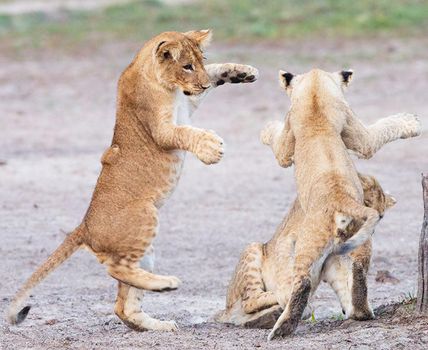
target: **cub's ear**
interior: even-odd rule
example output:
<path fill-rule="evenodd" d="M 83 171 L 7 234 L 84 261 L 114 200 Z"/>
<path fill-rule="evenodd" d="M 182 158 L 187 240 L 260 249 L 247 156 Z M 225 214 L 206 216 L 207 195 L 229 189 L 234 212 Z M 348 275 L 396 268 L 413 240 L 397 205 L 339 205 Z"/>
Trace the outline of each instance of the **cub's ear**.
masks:
<path fill-rule="evenodd" d="M 292 81 L 294 77 L 295 76 L 291 73 L 281 70 L 279 72 L 279 78 L 280 86 L 284 88 L 286 91 L 290 91 L 288 90 L 291 89 L 292 85 Z"/>
<path fill-rule="evenodd" d="M 180 47 L 178 43 L 174 42 L 161 41 L 156 47 L 155 51 L 155 55 L 160 61 L 164 61 L 172 59 L 174 60 L 178 60 L 180 56 Z"/>
<path fill-rule="evenodd" d="M 358 176 L 362 186 L 364 192 L 370 189 L 375 185 L 376 185 L 376 181 L 374 177 L 369 175 L 361 174 L 363 173 L 358 173 Z"/>
<path fill-rule="evenodd" d="M 353 76 L 353 70 L 349 69 L 350 70 L 344 70 L 340 72 L 340 74 L 342 79 L 342 83 L 346 86 L 347 86 L 351 83 Z"/>
<path fill-rule="evenodd" d="M 205 29 L 207 30 L 191 31 L 185 32 L 184 35 L 197 42 L 198 46 L 202 48 L 206 47 L 210 44 L 212 37 L 212 31 L 209 29 Z"/>
<path fill-rule="evenodd" d="M 394 197 L 389 194 L 385 194 L 385 204 L 387 209 L 393 207 L 397 202 L 397 201 Z"/>

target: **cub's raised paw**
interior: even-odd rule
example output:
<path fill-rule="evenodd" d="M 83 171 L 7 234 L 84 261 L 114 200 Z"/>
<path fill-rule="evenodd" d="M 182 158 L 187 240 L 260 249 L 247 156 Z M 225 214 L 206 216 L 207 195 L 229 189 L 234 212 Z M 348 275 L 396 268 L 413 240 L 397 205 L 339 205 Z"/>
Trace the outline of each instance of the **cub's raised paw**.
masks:
<path fill-rule="evenodd" d="M 246 65 L 231 63 L 226 63 L 220 66 L 220 70 L 215 78 L 217 79 L 214 83 L 215 86 L 223 85 L 225 83 L 251 83 L 256 81 L 258 77 L 258 70 L 250 65 Z"/>
<path fill-rule="evenodd" d="M 200 137 L 199 141 L 198 141 L 195 153 L 198 158 L 204 163 L 210 165 L 208 164 L 213 164 L 218 163 L 221 159 L 224 153 L 224 143 L 222 139 L 212 131 L 208 131 L 203 133 Z"/>
<path fill-rule="evenodd" d="M 181 284 L 181 280 L 178 278 L 174 276 L 161 276 L 154 284 L 154 285 L 151 289 L 152 291 L 161 292 L 171 291 L 177 289 Z"/>
<path fill-rule="evenodd" d="M 278 121 L 269 121 L 262 130 L 260 134 L 260 139 L 263 144 L 267 145 L 271 145 L 273 141 L 273 136 L 278 132 L 282 130 L 284 124 L 282 122 Z"/>
<path fill-rule="evenodd" d="M 421 134 L 421 124 L 419 119 L 416 115 L 409 113 L 400 113 L 396 115 L 395 116 L 395 117 L 400 119 L 403 123 L 403 130 L 401 138 L 403 139 L 418 136 Z"/>

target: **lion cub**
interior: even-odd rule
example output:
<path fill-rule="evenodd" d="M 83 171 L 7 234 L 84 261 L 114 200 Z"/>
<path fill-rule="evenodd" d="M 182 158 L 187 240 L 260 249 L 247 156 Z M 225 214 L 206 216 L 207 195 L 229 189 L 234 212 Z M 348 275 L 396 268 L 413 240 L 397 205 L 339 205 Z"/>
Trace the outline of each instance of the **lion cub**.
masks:
<path fill-rule="evenodd" d="M 296 76 L 286 72 L 280 72 L 280 80 L 291 100 L 291 106 L 284 124 L 270 124 L 262 133 L 263 142 L 271 146 L 280 165 L 287 167 L 294 162 L 298 196 L 304 216 L 299 223 L 298 240 L 294 248 L 294 264 L 292 288 L 291 293 L 284 293 L 279 304 L 285 308 L 269 335 L 269 339 L 290 334 L 294 332 L 305 308 L 312 289 L 317 285 L 316 281 L 329 254 L 346 254 L 365 243 L 371 236 L 380 217 L 378 212 L 374 209 L 363 205 L 363 189 L 354 165 L 348 152 L 348 148 L 365 157 L 369 157 L 385 143 L 400 137 L 404 138 L 420 134 L 420 126 L 417 118 L 411 115 L 403 115 L 387 118 L 388 122 L 382 121 L 372 129 L 366 129 L 353 114 L 343 94 L 352 77 L 352 71 L 329 73 L 316 68 L 308 73 Z M 341 234 L 352 221 L 363 222 L 357 232 L 346 240 L 340 239 Z"/>
<path fill-rule="evenodd" d="M 177 330 L 177 325 L 172 321 L 162 321 L 151 318 L 140 309 L 143 290 L 164 291 L 176 289 L 181 282 L 177 277 L 152 274 L 153 262 L 146 257 L 153 250 L 151 244 L 158 231 L 158 210 L 176 187 L 181 171 L 186 152 L 191 152 L 207 165 L 217 163 L 223 157 L 223 140 L 213 132 L 191 126 L 190 116 L 208 91 L 226 82 L 243 83 L 256 81 L 258 72 L 254 67 L 235 64 L 213 64 L 204 66 L 202 49 L 210 42 L 211 34 L 210 30 L 184 32 L 165 32 L 148 41 L 121 75 L 118 86 L 117 114 L 112 143 L 101 158 L 102 167 L 90 205 L 82 222 L 32 275 L 17 294 L 9 309 L 9 320 L 13 323 L 23 322 L 31 307 L 21 307 L 32 288 L 80 247 L 85 247 L 94 253 L 99 261 L 106 266 L 109 274 L 118 281 L 118 295 L 114 311 L 126 325 L 137 330 Z M 140 266 L 140 260 L 145 256 L 145 260 Z"/>
<path fill-rule="evenodd" d="M 226 309 L 216 315 L 216 321 L 224 323 L 230 323 L 251 328 L 272 328 L 282 311 L 279 302 L 283 297 L 284 289 L 291 291 L 293 264 L 293 247 L 299 239 L 298 232 L 298 226 L 305 217 L 297 198 L 289 213 L 277 229 L 272 239 L 266 243 L 252 243 L 246 247 L 241 256 L 229 285 L 226 300 Z M 366 243 L 345 255 L 330 255 L 324 265 L 317 282 L 324 280 L 329 283 L 336 293 L 346 317 L 361 319 L 368 319 L 374 317 L 367 298 L 367 273 L 369 268 L 371 256 L 371 238 Z M 374 209 L 382 216 L 386 210 L 394 205 L 396 201 L 393 197 L 385 193 L 375 178 L 367 175 L 358 174 L 363 188 L 365 205 Z M 342 234 L 343 240 L 351 236 L 359 229 L 361 222 L 352 221 Z M 311 289 L 314 294 L 316 288 Z"/>

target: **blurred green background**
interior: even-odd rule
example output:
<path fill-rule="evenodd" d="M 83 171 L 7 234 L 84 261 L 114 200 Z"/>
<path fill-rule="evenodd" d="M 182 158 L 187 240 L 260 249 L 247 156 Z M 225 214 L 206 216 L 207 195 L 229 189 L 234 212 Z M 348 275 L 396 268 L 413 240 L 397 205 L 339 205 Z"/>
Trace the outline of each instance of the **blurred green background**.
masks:
<path fill-rule="evenodd" d="M 0 11 L 0 40 L 12 47 L 31 46 L 36 47 L 70 45 L 86 42 L 99 42 L 114 38 L 124 40 L 143 40 L 165 30 L 183 30 L 209 28 L 214 30 L 216 41 L 253 41 L 268 40 L 273 41 L 279 38 L 294 38 L 341 37 L 380 36 L 392 33 L 397 36 L 418 35 L 426 35 L 428 31 L 428 0 L 320 0 L 316 1 L 300 0 L 248 0 L 182 1 L 139 0 L 110 5 L 88 10 L 65 8 L 55 12 L 41 11 L 16 13 L 12 14 Z M 11 3 L 11 0 L 0 0 L 0 10 L 2 5 Z"/>

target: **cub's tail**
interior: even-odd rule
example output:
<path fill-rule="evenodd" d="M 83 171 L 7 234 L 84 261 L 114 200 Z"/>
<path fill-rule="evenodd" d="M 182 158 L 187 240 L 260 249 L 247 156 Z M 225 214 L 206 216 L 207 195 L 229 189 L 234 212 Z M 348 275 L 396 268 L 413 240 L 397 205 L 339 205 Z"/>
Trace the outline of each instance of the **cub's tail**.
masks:
<path fill-rule="evenodd" d="M 82 229 L 78 227 L 66 237 L 64 241 L 30 277 L 18 292 L 9 307 L 7 317 L 10 323 L 15 324 L 21 323 L 26 317 L 31 307 L 29 305 L 22 307 L 25 301 L 28 297 L 32 289 L 39 283 L 52 271 L 61 264 L 77 250 L 79 249 L 82 243 Z"/>
<path fill-rule="evenodd" d="M 346 254 L 366 242 L 373 234 L 376 225 L 380 219 L 379 212 L 372 208 L 363 205 L 353 200 L 349 199 L 340 211 L 336 215 L 336 222 L 337 228 L 345 229 L 350 222 L 354 219 L 363 221 L 363 224 L 357 232 L 343 243 L 339 244 L 336 250 L 336 254 Z"/>

